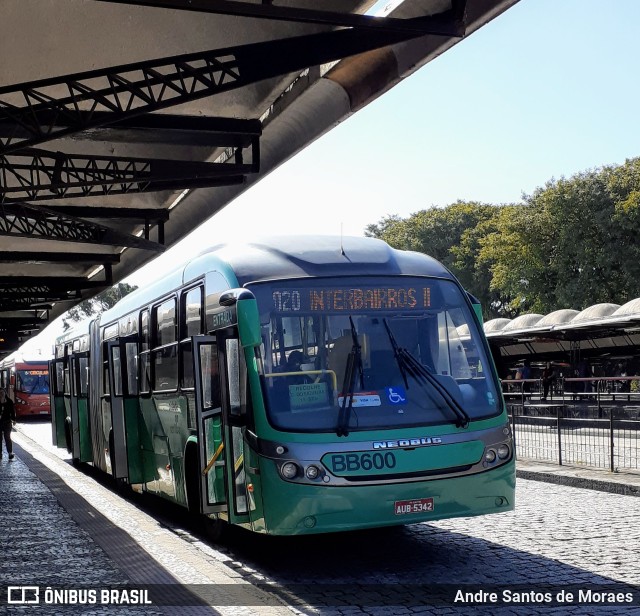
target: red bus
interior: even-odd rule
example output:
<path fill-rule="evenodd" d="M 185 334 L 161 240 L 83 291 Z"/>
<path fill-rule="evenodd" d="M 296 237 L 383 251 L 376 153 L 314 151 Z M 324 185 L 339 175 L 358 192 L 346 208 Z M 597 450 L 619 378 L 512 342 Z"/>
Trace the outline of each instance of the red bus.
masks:
<path fill-rule="evenodd" d="M 0 385 L 6 389 L 9 397 L 14 401 L 17 418 L 50 415 L 49 378 L 48 358 L 42 356 L 38 357 L 25 357 L 21 355 L 13 354 L 0 361 Z"/>

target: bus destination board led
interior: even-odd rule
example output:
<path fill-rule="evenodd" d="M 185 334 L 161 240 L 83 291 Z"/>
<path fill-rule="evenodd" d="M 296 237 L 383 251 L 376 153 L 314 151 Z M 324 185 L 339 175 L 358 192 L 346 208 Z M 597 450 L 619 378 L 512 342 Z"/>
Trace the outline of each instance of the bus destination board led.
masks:
<path fill-rule="evenodd" d="M 362 286 L 360 287 L 346 287 L 290 289 L 277 289 L 273 291 L 272 296 L 275 311 L 284 313 L 297 312 L 348 312 L 353 311 L 362 312 L 394 310 L 423 310 L 431 307 L 431 288 L 427 286 Z"/>

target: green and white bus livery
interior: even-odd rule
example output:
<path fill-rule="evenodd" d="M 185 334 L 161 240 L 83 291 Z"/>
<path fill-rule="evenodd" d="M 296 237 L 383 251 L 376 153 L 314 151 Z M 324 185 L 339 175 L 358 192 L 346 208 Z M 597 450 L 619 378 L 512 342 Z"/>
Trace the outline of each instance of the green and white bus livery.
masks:
<path fill-rule="evenodd" d="M 113 476 L 117 482 L 151 492 L 208 517 L 218 529 L 230 523 L 261 533 L 285 535 L 352 530 L 506 511 L 514 508 L 515 470 L 513 443 L 499 384 L 474 302 L 445 267 L 423 254 L 396 250 L 372 238 L 285 237 L 237 246 L 214 246 L 160 279 L 130 294 L 101 316 L 58 339 L 53 363 L 52 418 L 54 443 L 69 450 L 74 463 L 88 463 Z"/>

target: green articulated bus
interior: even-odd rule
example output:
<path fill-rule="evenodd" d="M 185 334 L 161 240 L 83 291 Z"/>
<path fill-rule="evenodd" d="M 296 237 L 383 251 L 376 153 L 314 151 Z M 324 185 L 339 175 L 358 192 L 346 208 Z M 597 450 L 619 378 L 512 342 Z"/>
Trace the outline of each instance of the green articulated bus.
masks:
<path fill-rule="evenodd" d="M 68 450 L 74 463 L 88 463 L 113 476 L 116 481 L 164 497 L 210 519 L 213 529 L 235 524 L 259 533 L 289 535 L 353 530 L 507 511 L 514 507 L 515 461 L 512 437 L 496 373 L 482 329 L 477 305 L 445 267 L 426 255 L 393 249 L 375 238 L 283 237 L 254 243 L 214 246 L 167 275 L 132 293 L 88 324 L 59 338 L 51 367 L 53 443 Z"/>

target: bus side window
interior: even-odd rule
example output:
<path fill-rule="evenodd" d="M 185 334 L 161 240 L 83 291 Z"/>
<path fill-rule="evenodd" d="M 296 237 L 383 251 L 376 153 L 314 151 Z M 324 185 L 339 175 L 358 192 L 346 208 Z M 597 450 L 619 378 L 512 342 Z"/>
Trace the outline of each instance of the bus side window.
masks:
<path fill-rule="evenodd" d="M 79 362 L 79 375 L 78 373 L 79 382 L 77 385 L 77 391 L 83 396 L 88 396 L 89 362 L 88 357 L 82 357 L 78 360 Z"/>
<path fill-rule="evenodd" d="M 69 375 L 70 367 L 70 356 L 72 353 L 72 344 L 67 344 L 64 355 L 65 357 L 63 371 L 63 387 L 61 391 L 66 395 L 70 395 L 70 373 Z"/>
<path fill-rule="evenodd" d="M 60 395 L 64 393 L 64 366 L 63 362 L 59 361 L 55 365 L 56 372 L 55 376 L 56 380 L 56 394 Z"/>
<path fill-rule="evenodd" d="M 103 360 L 102 365 L 102 395 L 107 396 L 111 394 L 110 380 L 109 375 L 109 365 L 107 353 L 108 346 L 106 341 L 104 341 L 102 347 L 102 356 Z M 68 371 L 65 367 L 65 373 Z"/>
<path fill-rule="evenodd" d="M 191 337 L 203 333 L 203 292 L 202 287 L 197 287 L 183 293 L 181 300 L 180 321 L 180 353 L 181 371 L 180 384 L 182 388 L 189 389 L 194 387 L 193 361 L 193 353 Z"/>
<path fill-rule="evenodd" d="M 237 339 L 234 338 L 226 340 L 226 357 L 229 399 L 229 414 L 238 416 L 246 412 L 246 371 L 241 356 L 241 349 Z"/>
<path fill-rule="evenodd" d="M 137 366 L 137 343 L 133 342 L 126 342 L 125 347 L 126 365 L 127 369 L 126 373 L 127 383 L 127 391 L 128 395 L 138 395 Z"/>
<path fill-rule="evenodd" d="M 221 407 L 219 368 L 217 347 L 214 343 L 210 345 L 204 345 L 200 347 L 200 356 L 202 396 L 203 405 L 204 409 L 216 409 Z"/>
<path fill-rule="evenodd" d="M 139 373 L 140 393 L 148 393 L 150 390 L 150 339 L 149 316 L 149 310 L 146 309 L 140 312 L 140 352 L 138 365 Z"/>
<path fill-rule="evenodd" d="M 176 299 L 172 298 L 153 308 L 153 335 L 154 348 L 152 353 L 153 375 L 152 373 L 154 391 L 167 391 L 177 389 L 178 382 L 177 321 Z"/>
<path fill-rule="evenodd" d="M 120 346 L 115 346 L 111 348 L 114 375 L 113 373 L 114 390 L 112 393 L 117 396 L 122 396 L 123 394 L 122 380 L 121 359 Z"/>

